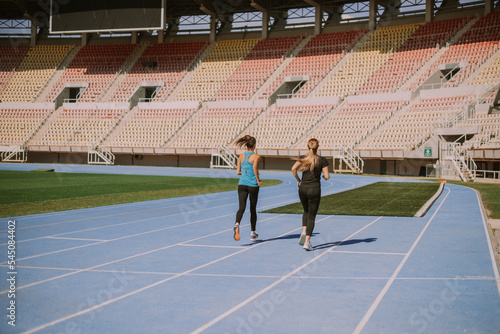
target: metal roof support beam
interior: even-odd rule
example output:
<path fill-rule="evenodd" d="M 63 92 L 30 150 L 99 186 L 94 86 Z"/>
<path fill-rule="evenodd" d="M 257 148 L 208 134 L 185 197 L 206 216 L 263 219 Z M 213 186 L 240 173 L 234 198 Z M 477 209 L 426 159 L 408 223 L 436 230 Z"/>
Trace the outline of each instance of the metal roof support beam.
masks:
<path fill-rule="evenodd" d="M 485 13 L 483 14 L 487 15 L 493 12 L 494 10 L 494 0 L 485 0 Z"/>
<path fill-rule="evenodd" d="M 216 38 L 217 17 L 217 15 L 214 9 L 212 7 L 211 9 L 212 5 L 205 2 L 203 0 L 200 4 L 200 10 L 206 14 L 210 16 L 210 42 L 215 42 Z"/>
<path fill-rule="evenodd" d="M 264 40 L 268 37 L 269 27 L 270 12 L 269 8 L 266 7 L 256 0 L 251 0 L 251 4 L 250 5 L 254 8 L 262 12 L 262 34 L 261 38 Z"/>
<path fill-rule="evenodd" d="M 322 4 L 314 0 L 305 0 L 303 1 L 315 7 L 315 20 L 314 35 L 316 35 L 320 34 L 322 30 L 322 26 L 323 8 Z"/>
<path fill-rule="evenodd" d="M 376 17 L 377 9 L 378 5 L 377 0 L 369 0 L 369 20 L 368 27 L 370 31 L 371 31 L 375 30 L 376 26 Z"/>
<path fill-rule="evenodd" d="M 31 22 L 31 38 L 30 40 L 31 46 L 35 46 L 37 43 L 37 26 L 36 21 L 32 19 Z"/>
<path fill-rule="evenodd" d="M 89 34 L 85 32 L 86 33 L 82 33 L 82 41 L 81 45 L 82 47 L 87 45 L 88 43 L 89 38 Z"/>
<path fill-rule="evenodd" d="M 210 42 L 212 43 L 216 41 L 216 35 L 217 21 L 218 21 L 216 17 L 211 16 L 210 19 Z"/>
<path fill-rule="evenodd" d="M 159 29 L 158 32 L 158 43 L 163 43 L 166 32 L 166 27 L 167 9 L 166 0 L 164 0 L 162 1 L 163 9 L 163 17 L 165 18 L 162 29 Z"/>
<path fill-rule="evenodd" d="M 397 18 L 400 12 L 401 2 L 400 0 L 378 0 L 377 3 L 383 7 L 384 7 L 384 11 L 380 18 L 380 20 L 392 20 L 393 18 Z"/>
<path fill-rule="evenodd" d="M 434 19 L 434 12 L 435 0 L 426 0 L 426 8 L 425 19 L 425 23 L 429 23 L 433 21 Z"/>

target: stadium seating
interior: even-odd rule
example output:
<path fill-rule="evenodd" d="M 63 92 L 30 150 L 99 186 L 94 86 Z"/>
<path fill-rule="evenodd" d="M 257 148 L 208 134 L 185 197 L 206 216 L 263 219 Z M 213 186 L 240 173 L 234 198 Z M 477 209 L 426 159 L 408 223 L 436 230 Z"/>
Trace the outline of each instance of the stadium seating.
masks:
<path fill-rule="evenodd" d="M 473 73 L 498 49 L 500 41 L 500 12 L 495 12 L 481 18 L 459 39 L 455 45 L 451 45 L 447 51 L 410 87 L 412 90 L 416 88 L 421 84 L 441 66 L 449 64 L 465 63 L 467 65 L 463 68 L 446 83 L 446 87 L 455 87 L 460 84 Z"/>
<path fill-rule="evenodd" d="M 428 98 L 421 98 L 413 103 L 403 112 L 397 113 L 367 141 L 365 141 L 356 148 L 361 149 L 375 149 L 398 150 L 413 150 L 423 143 L 433 135 L 435 129 L 443 126 L 453 119 L 456 115 L 463 111 L 463 107 L 475 101 L 475 96 L 452 96 L 450 97 Z"/>
<path fill-rule="evenodd" d="M 41 88 L 45 85 L 70 50 L 74 46 L 62 45 L 38 45 L 29 49 L 9 82 L 2 92 L 0 99 L 3 102 L 32 102 Z"/>
<path fill-rule="evenodd" d="M 359 50 L 355 52 L 351 58 L 330 80 L 319 93 L 318 96 L 340 96 L 355 95 L 358 91 L 359 87 L 379 69 L 406 41 L 422 24 L 413 24 L 411 25 L 405 25 L 389 27 L 385 27 L 375 30 L 373 34 Z"/>
<path fill-rule="evenodd" d="M 496 59 L 489 64 L 486 68 L 481 70 L 479 73 L 475 72 L 473 79 L 466 84 L 470 85 L 484 85 L 482 84 L 492 85 L 497 84 L 500 80 L 499 81 L 500 69 L 500 50 L 497 48 L 496 55 Z"/>
<path fill-rule="evenodd" d="M 176 43 L 171 43 L 153 44 L 148 46 L 109 101 L 120 102 L 128 101 L 141 82 L 163 82 L 164 86 L 156 96 L 156 101 L 162 101 L 166 99 L 185 74 L 189 67 L 200 53 L 206 46 L 208 42 L 180 42 Z"/>
<path fill-rule="evenodd" d="M 264 109 L 264 107 L 217 107 L 213 106 L 202 110 L 200 115 L 194 119 L 192 123 L 187 126 L 179 137 L 175 139 L 172 145 L 173 147 L 188 148 L 206 148 L 210 149 L 219 145 L 229 145 Z"/>
<path fill-rule="evenodd" d="M 316 138 L 320 141 L 322 149 L 327 149 L 338 150 L 342 146 L 351 148 L 362 141 L 369 134 L 386 121 L 407 102 L 405 101 L 384 101 L 380 102 L 365 102 L 347 103 L 342 105 L 326 118 L 324 122 L 310 133 L 310 137 Z M 305 139 L 295 147 L 305 147 L 307 139 Z"/>
<path fill-rule="evenodd" d="M 323 104 L 321 105 L 277 106 L 261 116 L 249 130 L 249 133 L 257 138 L 259 148 L 272 149 L 289 149 L 299 140 L 330 111 L 335 106 L 330 104 Z"/>
<path fill-rule="evenodd" d="M 495 12 L 483 17 L 463 17 L 424 23 L 380 27 L 371 32 L 361 30 L 325 33 L 310 37 L 286 36 L 258 39 L 221 40 L 211 45 L 202 38 L 188 38 L 203 41 L 157 43 L 139 48 L 136 44 L 90 44 L 70 53 L 76 55 L 66 69 L 54 74 L 58 67 L 69 62 L 68 53 L 73 46 L 0 46 L 0 105 L 0 146 L 21 145 L 29 139 L 29 145 L 44 147 L 85 147 L 100 144 L 112 148 L 172 148 L 188 153 L 187 149 L 202 149 L 198 153 L 219 145 L 233 146 L 234 139 L 244 134 L 257 136 L 258 148 L 271 150 L 304 149 L 308 138 L 319 138 L 323 150 L 338 150 L 341 145 L 358 150 L 415 150 L 433 135 L 436 128 L 449 127 L 451 121 L 469 105 L 479 103 L 492 104 L 500 76 L 500 12 Z M 467 149 L 500 148 L 500 116 L 482 111 L 455 126 L 478 126 L 480 132 L 462 144 Z M 61 107 L 54 112 L 54 107 L 41 104 L 32 108 L 25 106 L 36 99 L 51 102 L 65 87 L 79 85 L 88 86 L 78 102 L 92 103 Z M 440 68 L 458 63 L 464 67 L 443 86 L 445 94 L 438 98 L 438 92 L 416 89 Z M 119 102 L 127 102 L 141 84 L 146 82 L 162 86 L 154 100 L 161 103 L 142 103 L 130 110 Z M 288 77 L 308 77 L 307 81 L 296 93 L 293 99 L 269 100 Z M 99 105 L 104 97 L 113 103 Z M 470 95 L 472 91 L 483 94 L 478 97 Z M 137 58 L 135 64 L 126 62 Z"/>
<path fill-rule="evenodd" d="M 391 58 L 360 88 L 359 94 L 373 94 L 391 92 L 395 92 L 424 64 L 453 36 L 472 18 L 468 17 L 447 20 L 443 21 L 435 21 L 420 27 Z"/>
<path fill-rule="evenodd" d="M 29 144 L 43 146 L 71 146 L 90 147 L 99 144 L 118 122 L 128 109 L 108 109 L 86 108 L 84 109 L 64 109 L 58 117 L 49 124 L 48 128 L 38 139 Z"/>
<path fill-rule="evenodd" d="M 498 140 L 500 139 L 500 114 L 491 114 L 483 113 L 481 114 L 477 114 L 473 117 L 466 120 L 466 121 L 458 123 L 457 127 L 465 127 L 476 126 L 480 127 L 480 133 L 473 136 L 474 137 L 466 141 L 462 146 L 468 149 L 481 148 L 495 147 L 500 147 Z"/>
<path fill-rule="evenodd" d="M 124 123 L 123 127 L 117 130 L 118 134 L 115 134 L 114 138 L 108 142 L 108 145 L 114 147 L 162 147 L 175 132 L 179 130 L 188 119 L 198 109 L 194 108 L 173 108 L 165 109 L 145 108 L 139 109 L 137 107 L 132 117 Z"/>
<path fill-rule="evenodd" d="M 88 87 L 77 102 L 98 102 L 99 97 L 104 93 L 111 82 L 115 77 L 137 45 L 133 44 L 109 44 L 107 45 L 88 45 L 81 48 L 64 73 L 62 77 L 59 81 L 53 88 L 47 97 L 47 102 L 53 101 L 67 83 L 89 83 Z"/>
<path fill-rule="evenodd" d="M 13 46 L 7 45 L 0 45 L 0 104 L 1 102 L 1 94 L 3 90 L 6 86 L 22 60 L 26 53 L 29 47 L 26 45 Z"/>
<path fill-rule="evenodd" d="M 263 41 L 259 41 L 246 58 L 233 74 L 217 93 L 216 100 L 232 100 L 249 99 L 273 72 L 283 61 L 297 45 L 303 36 L 295 36 L 293 37 L 269 38 Z"/>
<path fill-rule="evenodd" d="M 8 107 L 0 106 L 0 146 L 21 145 L 25 143 L 35 132 L 41 125 L 44 120 L 49 116 L 53 109 L 47 107 L 45 108 Z"/>
<path fill-rule="evenodd" d="M 303 48 L 285 69 L 266 90 L 260 96 L 260 98 L 266 99 L 277 89 L 283 84 L 286 77 L 299 76 L 309 76 L 309 80 L 298 92 L 295 97 L 306 97 L 316 86 L 353 46 L 362 36 L 366 32 L 365 30 L 322 34 L 314 36 Z"/>
<path fill-rule="evenodd" d="M 243 40 L 224 40 L 219 42 L 201 65 L 197 68 L 196 72 L 176 98 L 179 101 L 211 101 L 224 83 L 230 78 L 233 73 L 240 65 L 252 49 L 259 41 L 259 39 L 247 39 Z"/>

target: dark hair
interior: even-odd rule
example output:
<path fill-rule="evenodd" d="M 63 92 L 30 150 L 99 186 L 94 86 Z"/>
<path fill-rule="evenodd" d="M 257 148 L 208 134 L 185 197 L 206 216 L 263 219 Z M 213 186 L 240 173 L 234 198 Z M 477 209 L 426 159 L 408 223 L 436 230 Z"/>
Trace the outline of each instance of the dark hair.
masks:
<path fill-rule="evenodd" d="M 249 135 L 245 135 L 245 136 L 240 138 L 236 140 L 236 145 L 241 148 L 243 146 L 245 146 L 250 149 L 254 148 L 256 144 L 256 139 L 253 137 Z"/>

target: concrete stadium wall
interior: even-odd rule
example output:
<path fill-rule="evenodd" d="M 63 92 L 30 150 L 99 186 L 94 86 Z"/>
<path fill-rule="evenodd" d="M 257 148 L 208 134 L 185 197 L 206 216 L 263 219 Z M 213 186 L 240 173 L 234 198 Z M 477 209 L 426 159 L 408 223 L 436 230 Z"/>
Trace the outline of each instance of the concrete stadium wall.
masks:
<path fill-rule="evenodd" d="M 155 166 L 174 167 L 193 167 L 206 168 L 210 167 L 210 155 L 158 155 L 124 154 L 117 154 L 115 157 L 115 165 Z M 365 163 L 364 173 L 369 174 L 394 175 L 407 176 L 417 176 L 422 175 L 426 165 L 436 163 L 436 160 L 416 159 L 394 160 L 368 159 Z M 28 163 L 67 164 L 87 164 L 87 153 L 43 152 L 28 152 Z M 259 167 L 264 170 L 290 170 L 295 161 L 290 157 L 281 157 L 263 156 Z M 330 164 L 329 169 L 333 173 L 334 167 L 338 167 L 338 160 L 335 166 L 332 158 L 327 158 Z"/>

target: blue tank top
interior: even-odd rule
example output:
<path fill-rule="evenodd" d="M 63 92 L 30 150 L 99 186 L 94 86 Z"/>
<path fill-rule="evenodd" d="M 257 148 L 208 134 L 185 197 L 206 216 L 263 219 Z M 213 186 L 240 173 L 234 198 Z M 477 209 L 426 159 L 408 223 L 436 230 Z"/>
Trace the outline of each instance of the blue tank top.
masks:
<path fill-rule="evenodd" d="M 244 152 L 245 156 L 244 160 L 241 164 L 241 176 L 238 184 L 240 185 L 244 185 L 254 187 L 258 187 L 258 185 L 256 177 L 253 168 L 253 164 L 248 161 L 249 157 L 255 152 Z"/>

